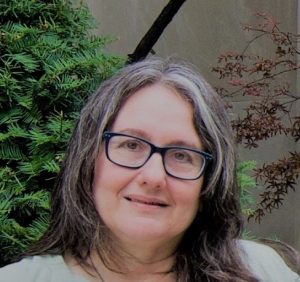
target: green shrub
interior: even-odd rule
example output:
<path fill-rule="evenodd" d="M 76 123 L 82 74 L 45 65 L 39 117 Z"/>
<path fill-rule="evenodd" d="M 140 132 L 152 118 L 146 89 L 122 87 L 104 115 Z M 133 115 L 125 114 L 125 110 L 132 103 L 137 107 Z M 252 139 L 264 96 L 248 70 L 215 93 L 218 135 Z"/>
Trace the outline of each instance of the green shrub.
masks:
<path fill-rule="evenodd" d="M 76 6 L 67 0 L 0 0 L 0 141 L 0 265 L 7 263 L 17 254 L 25 250 L 29 243 L 37 239 L 46 228 L 48 223 L 49 203 L 49 193 L 63 157 L 64 151 L 80 109 L 86 99 L 105 78 L 109 76 L 124 63 L 123 59 L 105 53 L 103 49 L 110 42 L 110 38 L 102 37 L 98 38 L 88 35 L 89 30 L 95 26 L 92 18 L 87 8 L 81 4 Z"/>
<path fill-rule="evenodd" d="M 238 185 L 241 191 L 240 200 L 242 210 L 245 220 L 250 219 L 255 213 L 256 206 L 257 204 L 253 192 L 257 185 L 255 178 L 250 174 L 253 174 L 256 167 L 256 161 L 244 161 L 238 163 L 237 168 L 237 177 Z M 246 229 L 243 232 L 242 237 L 245 239 L 253 240 L 258 238 L 250 230 Z"/>
<path fill-rule="evenodd" d="M 253 196 L 253 191 L 257 186 L 256 182 L 253 176 L 251 176 L 251 172 L 256 168 L 256 162 L 254 161 L 242 161 L 244 162 L 239 162 L 237 168 L 237 178 L 238 184 L 241 190 L 241 194 L 240 199 L 241 203 L 242 211 L 246 219 L 252 216 L 255 212 L 256 205 L 256 201 L 254 195 Z"/>

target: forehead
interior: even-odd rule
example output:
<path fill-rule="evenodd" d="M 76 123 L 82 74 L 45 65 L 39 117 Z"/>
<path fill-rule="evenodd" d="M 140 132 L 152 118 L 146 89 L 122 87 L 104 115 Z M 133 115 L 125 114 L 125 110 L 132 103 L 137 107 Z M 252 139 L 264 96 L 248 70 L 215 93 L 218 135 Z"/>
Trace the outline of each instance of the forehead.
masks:
<path fill-rule="evenodd" d="M 194 143 L 200 144 L 199 137 L 195 130 L 192 104 L 173 88 L 160 84 L 155 84 L 141 88 L 135 92 L 124 102 L 113 124 L 112 130 L 117 131 L 129 131 L 136 130 L 143 131 L 154 139 L 164 139 L 158 137 L 166 136 L 170 138 L 189 139 Z"/>

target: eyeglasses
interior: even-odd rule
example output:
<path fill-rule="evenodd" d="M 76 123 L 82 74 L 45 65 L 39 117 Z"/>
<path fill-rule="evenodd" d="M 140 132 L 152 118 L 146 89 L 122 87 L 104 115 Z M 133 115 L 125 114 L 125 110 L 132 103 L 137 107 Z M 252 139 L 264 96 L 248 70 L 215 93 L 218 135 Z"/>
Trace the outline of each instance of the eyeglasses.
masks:
<path fill-rule="evenodd" d="M 195 180 L 200 178 L 209 162 L 213 159 L 211 155 L 205 152 L 195 149 L 184 147 L 175 146 L 159 147 L 156 146 L 144 139 L 125 134 L 110 132 L 104 132 L 103 137 L 105 141 L 105 150 L 107 158 L 113 163 L 126 168 L 137 169 L 143 166 L 150 158 L 155 153 L 159 153 L 162 157 L 164 168 L 167 174 L 173 177 L 185 180 Z"/>

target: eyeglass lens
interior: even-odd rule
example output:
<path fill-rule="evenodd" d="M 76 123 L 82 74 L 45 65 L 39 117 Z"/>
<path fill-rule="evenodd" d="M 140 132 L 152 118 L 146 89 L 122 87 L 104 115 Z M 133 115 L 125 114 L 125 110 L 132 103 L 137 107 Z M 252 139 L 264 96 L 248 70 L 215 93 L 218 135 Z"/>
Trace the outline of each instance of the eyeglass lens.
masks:
<path fill-rule="evenodd" d="M 152 151 L 152 147 L 149 142 L 131 136 L 113 135 L 109 139 L 109 143 L 107 149 L 108 158 L 113 162 L 122 166 L 132 168 L 136 168 L 140 167 L 146 163 Z M 198 152 L 191 149 L 176 147 L 171 147 L 166 149 L 162 155 L 165 169 L 167 173 L 176 177 L 184 179 L 194 179 L 200 177 L 205 165 L 205 158 Z"/>

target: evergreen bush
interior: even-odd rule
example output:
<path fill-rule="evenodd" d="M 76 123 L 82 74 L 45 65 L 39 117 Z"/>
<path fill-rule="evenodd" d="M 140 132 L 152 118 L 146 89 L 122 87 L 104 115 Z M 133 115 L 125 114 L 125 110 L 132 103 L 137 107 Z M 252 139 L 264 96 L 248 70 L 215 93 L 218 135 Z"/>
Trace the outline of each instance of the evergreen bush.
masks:
<path fill-rule="evenodd" d="M 256 162 L 254 161 L 242 161 L 244 162 L 239 162 L 237 166 L 237 181 L 241 191 L 240 200 L 242 211 L 246 219 L 247 218 L 251 217 L 255 212 L 255 208 L 256 202 L 253 192 L 254 190 L 257 186 L 256 182 L 253 176 L 251 175 L 256 167 Z"/>
<path fill-rule="evenodd" d="M 77 5 L 68 0 L 0 0 L 0 251 L 0 266 L 10 262 L 16 255 L 25 250 L 28 245 L 39 237 L 47 227 L 49 210 L 49 194 L 64 154 L 65 149 L 80 109 L 86 99 L 105 78 L 109 76 L 125 62 L 119 57 L 110 55 L 104 52 L 104 47 L 109 43 L 110 39 L 106 37 L 95 38 L 88 33 L 95 25 L 94 21 L 86 7 L 82 3 Z"/>

